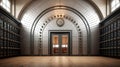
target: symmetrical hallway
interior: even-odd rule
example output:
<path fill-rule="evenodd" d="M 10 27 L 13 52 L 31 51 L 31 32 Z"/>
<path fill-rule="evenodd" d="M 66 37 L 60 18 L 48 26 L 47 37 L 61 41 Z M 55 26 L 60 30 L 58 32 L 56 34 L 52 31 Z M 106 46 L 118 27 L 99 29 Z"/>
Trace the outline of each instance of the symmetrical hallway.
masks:
<path fill-rule="evenodd" d="M 120 67 L 120 0 L 0 0 L 0 67 Z"/>
<path fill-rule="evenodd" d="M 0 61 L 0 67 L 120 67 L 120 61 L 119 59 L 111 58 L 96 56 L 20 56 L 22 57 L 17 57 L 2 59 Z"/>

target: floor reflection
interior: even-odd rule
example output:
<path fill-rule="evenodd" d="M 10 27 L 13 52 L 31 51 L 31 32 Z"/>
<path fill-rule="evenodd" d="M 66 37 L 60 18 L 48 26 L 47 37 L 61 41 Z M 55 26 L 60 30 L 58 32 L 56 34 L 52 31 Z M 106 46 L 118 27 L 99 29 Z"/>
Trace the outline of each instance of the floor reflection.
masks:
<path fill-rule="evenodd" d="M 119 65 L 120 60 L 118 59 L 103 57 L 83 56 L 20 56 L 22 57 L 17 57 L 2 59 L 0 59 L 0 67 L 120 67 L 120 63 Z"/>

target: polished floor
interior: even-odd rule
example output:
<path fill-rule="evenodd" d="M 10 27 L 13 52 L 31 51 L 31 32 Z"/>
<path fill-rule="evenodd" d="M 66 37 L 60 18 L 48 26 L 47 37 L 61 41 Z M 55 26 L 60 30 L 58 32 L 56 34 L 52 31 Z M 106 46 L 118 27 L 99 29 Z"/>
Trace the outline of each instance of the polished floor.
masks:
<path fill-rule="evenodd" d="M 0 67 L 120 67 L 120 59 L 110 58 L 106 57 L 92 56 L 22 56 L 18 57 L 15 57 L 3 59 L 0 59 Z"/>

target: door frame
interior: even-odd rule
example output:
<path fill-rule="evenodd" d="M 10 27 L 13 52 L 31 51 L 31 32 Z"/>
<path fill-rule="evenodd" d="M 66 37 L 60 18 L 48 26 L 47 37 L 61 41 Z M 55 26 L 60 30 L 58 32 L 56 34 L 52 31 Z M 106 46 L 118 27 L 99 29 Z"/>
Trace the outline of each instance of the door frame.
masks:
<path fill-rule="evenodd" d="M 69 35 L 69 45 L 68 49 L 69 47 L 68 52 L 68 56 L 71 56 L 72 54 L 72 30 L 49 30 L 48 35 L 48 53 L 51 57 L 52 55 L 52 44 L 51 39 L 52 33 L 68 33 Z"/>

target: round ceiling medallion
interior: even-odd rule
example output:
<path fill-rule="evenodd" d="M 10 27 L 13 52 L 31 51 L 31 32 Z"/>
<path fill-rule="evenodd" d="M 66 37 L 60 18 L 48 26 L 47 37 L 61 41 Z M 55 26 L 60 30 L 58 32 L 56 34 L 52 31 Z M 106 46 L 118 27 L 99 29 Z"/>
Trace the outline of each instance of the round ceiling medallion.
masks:
<path fill-rule="evenodd" d="M 56 22 L 56 24 L 60 27 L 62 27 L 64 24 L 64 19 L 62 18 L 58 18 Z"/>

